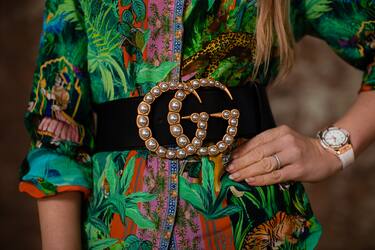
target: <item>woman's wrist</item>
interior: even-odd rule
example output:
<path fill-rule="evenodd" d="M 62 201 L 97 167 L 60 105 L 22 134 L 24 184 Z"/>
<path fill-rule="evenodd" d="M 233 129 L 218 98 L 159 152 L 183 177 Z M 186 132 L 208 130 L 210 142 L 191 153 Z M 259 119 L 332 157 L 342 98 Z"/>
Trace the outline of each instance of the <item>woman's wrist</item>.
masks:
<path fill-rule="evenodd" d="M 344 169 L 353 163 L 355 159 L 354 155 L 354 151 L 350 139 L 350 134 L 347 130 L 337 126 L 331 126 L 327 128 L 318 132 L 317 136 L 319 141 L 320 146 L 330 153 L 336 156 L 340 160 L 342 169 Z"/>

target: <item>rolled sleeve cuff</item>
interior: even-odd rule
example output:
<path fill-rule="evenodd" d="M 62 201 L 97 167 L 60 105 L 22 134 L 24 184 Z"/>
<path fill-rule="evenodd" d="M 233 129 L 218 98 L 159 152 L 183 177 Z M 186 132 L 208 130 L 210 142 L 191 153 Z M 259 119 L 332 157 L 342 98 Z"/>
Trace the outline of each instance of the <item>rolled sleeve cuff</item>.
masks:
<path fill-rule="evenodd" d="M 19 191 L 24 192 L 35 198 L 41 198 L 55 195 L 61 192 L 72 191 L 78 191 L 84 194 L 85 198 L 89 197 L 92 185 L 90 168 L 84 165 L 79 163 L 66 155 L 60 154 L 50 149 L 44 149 L 35 149 L 30 151 L 27 156 L 28 170 L 25 175 L 22 176 L 19 185 Z"/>

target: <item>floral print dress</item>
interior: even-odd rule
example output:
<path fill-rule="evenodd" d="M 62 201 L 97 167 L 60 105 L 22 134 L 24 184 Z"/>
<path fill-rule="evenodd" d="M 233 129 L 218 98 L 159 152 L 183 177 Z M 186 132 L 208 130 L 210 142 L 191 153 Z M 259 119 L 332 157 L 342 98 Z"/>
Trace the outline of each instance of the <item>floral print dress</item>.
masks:
<path fill-rule="evenodd" d="M 189 157 L 183 160 L 167 160 L 159 158 L 143 149 L 125 151 L 95 152 L 95 129 L 94 108 L 96 104 L 143 95 L 161 81 L 184 80 L 209 76 L 229 86 L 243 85 L 252 73 L 255 47 L 256 0 L 246 0 L 46 0 L 40 50 L 25 121 L 32 140 L 30 149 L 21 166 L 19 190 L 37 198 L 51 196 L 64 191 L 81 191 L 86 199 L 82 228 L 84 232 L 83 247 L 90 249 L 314 249 L 321 235 L 321 227 L 310 207 L 308 198 L 301 183 L 255 187 L 230 180 L 225 170 L 227 155 L 221 154 L 215 157 Z M 375 90 L 375 2 L 367 0 L 346 1 L 342 0 L 292 0 L 290 16 L 296 41 L 308 34 L 325 40 L 339 56 L 364 72 L 361 91 Z M 268 74 L 259 73 L 254 81 L 266 85 L 277 75 L 278 58 L 274 53 Z"/>

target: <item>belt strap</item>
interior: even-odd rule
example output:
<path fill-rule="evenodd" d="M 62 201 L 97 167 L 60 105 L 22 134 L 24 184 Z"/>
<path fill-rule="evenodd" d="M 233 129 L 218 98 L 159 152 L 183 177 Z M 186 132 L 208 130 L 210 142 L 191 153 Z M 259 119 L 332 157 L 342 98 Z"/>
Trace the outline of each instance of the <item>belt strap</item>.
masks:
<path fill-rule="evenodd" d="M 235 108 L 240 111 L 240 115 L 237 135 L 236 138 L 251 138 L 262 131 L 276 126 L 270 108 L 265 87 L 255 83 L 251 83 L 243 86 L 233 87 L 228 87 L 234 99 L 232 101 L 225 93 L 225 92 L 215 88 L 204 88 L 197 90 L 202 100 L 201 104 L 193 95 L 189 95 L 183 102 L 181 117 L 201 112 L 214 113 Z M 137 107 L 144 97 L 133 97 L 122 99 L 94 105 L 94 110 L 97 116 L 97 128 L 95 142 L 95 149 L 97 152 L 102 151 L 115 151 L 137 149 L 145 148 L 144 141 L 138 136 L 138 128 L 136 123 L 137 111 Z M 151 111 L 149 115 L 150 121 L 150 127 L 154 137 L 161 145 L 168 146 L 172 146 L 176 145 L 176 139 L 169 133 L 169 125 L 167 119 L 169 101 L 173 98 L 174 93 L 170 91 L 160 96 L 152 105 Z M 207 130 L 207 136 L 204 142 L 216 142 L 222 138 L 226 131 L 228 124 L 226 120 L 210 117 Z M 193 138 L 196 130 L 196 125 L 188 120 L 182 120 L 181 123 L 185 133 L 189 138 Z"/>

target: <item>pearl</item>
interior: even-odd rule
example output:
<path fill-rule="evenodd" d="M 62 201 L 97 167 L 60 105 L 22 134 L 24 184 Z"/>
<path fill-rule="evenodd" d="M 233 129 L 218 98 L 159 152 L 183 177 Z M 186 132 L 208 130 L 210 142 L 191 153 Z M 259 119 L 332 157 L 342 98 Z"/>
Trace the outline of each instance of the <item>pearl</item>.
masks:
<path fill-rule="evenodd" d="M 222 117 L 225 119 L 229 119 L 231 114 L 229 110 L 225 110 L 223 111 L 222 112 Z"/>
<path fill-rule="evenodd" d="M 232 111 L 231 109 L 231 114 L 233 118 L 239 118 L 240 112 L 239 114 L 239 110 L 235 109 L 233 109 Z"/>
<path fill-rule="evenodd" d="M 217 147 L 221 153 L 222 152 L 225 151 L 227 148 L 227 144 L 222 141 L 220 141 L 216 144 L 217 146 Z"/>
<path fill-rule="evenodd" d="M 208 82 L 207 79 L 203 78 L 204 79 L 200 79 L 200 85 L 203 87 L 207 86 Z"/>
<path fill-rule="evenodd" d="M 145 102 L 141 102 L 139 106 L 138 107 L 138 113 L 143 114 L 148 114 L 150 110 L 150 108 L 149 104 L 148 104 Z"/>
<path fill-rule="evenodd" d="M 185 99 L 186 95 L 186 93 L 182 90 L 178 90 L 175 95 L 175 98 L 181 101 Z"/>
<path fill-rule="evenodd" d="M 191 114 L 191 121 L 195 123 L 198 122 L 198 121 L 200 117 L 198 113 L 195 113 Z"/>
<path fill-rule="evenodd" d="M 181 149 L 177 150 L 177 156 L 180 160 L 181 159 L 186 157 L 186 151 L 184 149 Z"/>
<path fill-rule="evenodd" d="M 144 96 L 144 101 L 149 104 L 152 104 L 155 99 L 152 94 L 148 93 Z"/>
<path fill-rule="evenodd" d="M 227 144 L 229 145 L 232 144 L 234 139 L 233 136 L 227 134 L 225 135 L 224 136 L 223 141 Z"/>
<path fill-rule="evenodd" d="M 200 119 L 203 121 L 208 121 L 209 117 L 208 113 L 204 112 L 200 113 Z"/>
<path fill-rule="evenodd" d="M 175 158 L 176 154 L 176 151 L 172 149 L 168 149 L 166 155 L 166 156 L 168 159 L 172 159 Z"/>
<path fill-rule="evenodd" d="M 237 134 L 237 128 L 233 126 L 229 126 L 231 127 L 228 127 L 227 132 L 229 135 L 234 136 Z"/>
<path fill-rule="evenodd" d="M 147 116 L 139 115 L 137 117 L 137 125 L 141 127 L 144 127 L 149 125 L 149 118 Z"/>
<path fill-rule="evenodd" d="M 194 147 L 199 148 L 201 146 L 202 142 L 201 140 L 197 138 L 193 138 L 192 142 L 193 146 L 196 146 Z"/>
<path fill-rule="evenodd" d="M 207 123 L 203 121 L 199 121 L 197 127 L 198 125 L 198 128 L 202 129 L 206 129 L 207 127 Z"/>
<path fill-rule="evenodd" d="M 215 81 L 214 80 L 210 80 L 208 84 L 210 84 L 208 85 L 212 87 L 215 86 Z"/>
<path fill-rule="evenodd" d="M 195 89 L 199 88 L 200 86 L 200 85 L 199 81 L 195 80 L 194 80 L 192 81 L 191 82 L 191 86 Z"/>
<path fill-rule="evenodd" d="M 186 150 L 189 155 L 191 155 L 195 153 L 196 152 L 196 148 L 191 144 L 190 144 L 186 146 Z"/>
<path fill-rule="evenodd" d="M 183 135 L 177 138 L 178 146 L 183 147 L 185 147 L 188 143 L 189 145 L 190 141 L 187 136 Z"/>
<path fill-rule="evenodd" d="M 221 88 L 219 87 L 223 84 L 219 83 L 221 82 L 215 81 L 214 85 L 216 86 L 214 87 Z"/>
<path fill-rule="evenodd" d="M 238 119 L 234 118 L 232 118 L 229 120 L 229 124 L 232 126 L 237 126 L 238 124 Z"/>
<path fill-rule="evenodd" d="M 182 126 L 180 125 L 174 125 L 170 127 L 171 133 L 174 137 L 177 137 L 181 135 L 183 131 Z"/>
<path fill-rule="evenodd" d="M 201 147 L 200 149 L 199 147 L 198 154 L 201 155 L 207 155 L 208 153 L 208 148 L 206 147 Z"/>
<path fill-rule="evenodd" d="M 169 89 L 169 85 L 167 83 L 163 82 L 159 84 L 160 89 L 164 92 L 168 90 Z"/>
<path fill-rule="evenodd" d="M 205 138 L 207 133 L 206 130 L 201 129 L 197 129 L 196 133 L 195 134 L 197 138 L 203 140 Z"/>
<path fill-rule="evenodd" d="M 153 138 L 150 138 L 150 139 L 146 141 L 146 146 L 150 151 L 154 151 L 156 150 L 158 146 L 158 142 Z"/>
<path fill-rule="evenodd" d="M 167 152 L 167 149 L 162 146 L 159 146 L 157 150 L 157 152 L 158 156 L 163 157 L 165 157 Z"/>
<path fill-rule="evenodd" d="M 181 105 L 182 103 L 176 99 L 172 99 L 169 104 L 169 109 L 173 111 L 179 111 L 181 109 Z"/>
<path fill-rule="evenodd" d="M 152 88 L 151 91 L 152 94 L 157 97 L 161 95 L 161 89 L 157 86 L 156 86 Z"/>
<path fill-rule="evenodd" d="M 178 113 L 174 113 L 170 112 L 168 115 L 168 123 L 171 124 L 175 124 L 179 122 L 180 120 L 180 115 Z"/>
<path fill-rule="evenodd" d="M 141 139 L 146 140 L 150 138 L 151 136 L 151 130 L 148 128 L 143 128 L 139 129 L 139 134 L 141 138 Z"/>
<path fill-rule="evenodd" d="M 215 145 L 211 145 L 213 146 L 209 146 L 208 149 L 209 155 L 217 155 L 219 152 L 218 147 Z"/>

